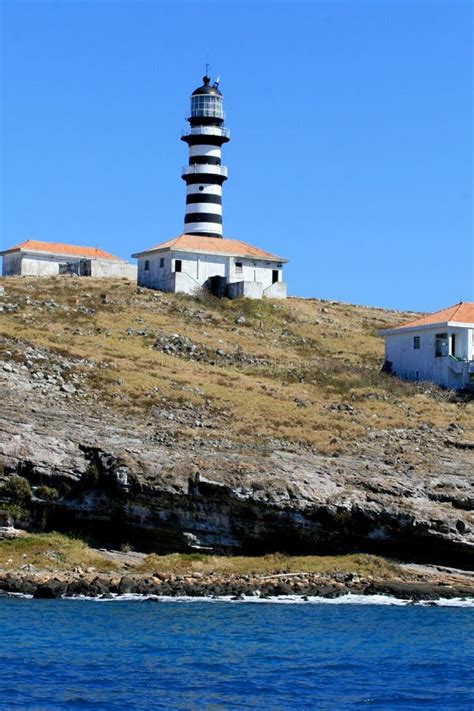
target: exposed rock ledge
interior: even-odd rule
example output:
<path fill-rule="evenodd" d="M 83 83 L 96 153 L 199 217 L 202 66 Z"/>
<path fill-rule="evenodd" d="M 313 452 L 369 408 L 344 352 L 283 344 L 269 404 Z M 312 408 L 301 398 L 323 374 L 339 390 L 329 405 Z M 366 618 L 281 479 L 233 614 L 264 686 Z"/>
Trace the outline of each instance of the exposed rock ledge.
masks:
<path fill-rule="evenodd" d="M 442 573 L 431 571 L 413 575 L 410 580 L 399 578 L 380 580 L 350 574 L 337 574 L 329 575 L 309 573 L 266 575 L 204 574 L 175 575 L 158 572 L 150 575 L 86 574 L 40 572 L 34 573 L 12 571 L 0 573 L 0 593 L 31 595 L 36 598 L 53 598 L 81 596 L 107 598 L 129 594 L 163 597 L 218 597 L 229 596 L 236 600 L 249 596 L 264 599 L 277 596 L 287 596 L 335 598 L 348 594 L 363 595 L 381 594 L 412 601 L 435 601 L 441 599 L 474 598 L 474 581 L 471 577 L 458 572 Z"/>
<path fill-rule="evenodd" d="M 284 551 L 291 553 L 362 550 L 473 569 L 474 542 L 474 459 L 472 449 L 447 447 L 442 432 L 423 433 L 423 439 L 410 430 L 374 433 L 353 454 L 330 458 L 300 451 L 282 451 L 256 446 L 237 451 L 226 443 L 208 439 L 182 440 L 176 425 L 160 419 L 145 421 L 119 417 L 98 404 L 92 414 L 66 394 L 38 395 L 21 373 L 0 372 L 0 462 L 4 463 L 2 479 L 15 473 L 27 478 L 33 487 L 47 485 L 61 492 L 54 504 L 34 496 L 25 523 L 26 527 L 85 532 L 112 543 L 128 542 L 142 550 L 198 550 L 249 553 Z M 423 453 L 423 467 L 406 467 L 386 452 L 398 447 L 400 438 L 405 446 Z"/>

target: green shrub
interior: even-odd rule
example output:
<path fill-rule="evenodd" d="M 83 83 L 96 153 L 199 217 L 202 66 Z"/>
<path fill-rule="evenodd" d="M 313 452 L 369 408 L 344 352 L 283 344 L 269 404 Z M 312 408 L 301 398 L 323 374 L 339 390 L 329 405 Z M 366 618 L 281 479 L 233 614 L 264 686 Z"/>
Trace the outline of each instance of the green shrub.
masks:
<path fill-rule="evenodd" d="M 0 488 L 0 496 L 8 498 L 13 502 L 20 505 L 28 504 L 31 500 L 32 496 L 32 492 L 30 484 L 24 477 L 13 475 Z"/>
<path fill-rule="evenodd" d="M 14 525 L 19 521 L 23 521 L 27 518 L 28 514 L 27 510 L 20 506 L 15 504 L 4 504 L 0 506 L 0 521 L 2 525 L 6 525 L 10 523 Z"/>
<path fill-rule="evenodd" d="M 59 493 L 56 488 L 43 485 L 36 489 L 35 493 L 37 497 L 44 500 L 48 502 L 52 502 L 59 498 Z"/>

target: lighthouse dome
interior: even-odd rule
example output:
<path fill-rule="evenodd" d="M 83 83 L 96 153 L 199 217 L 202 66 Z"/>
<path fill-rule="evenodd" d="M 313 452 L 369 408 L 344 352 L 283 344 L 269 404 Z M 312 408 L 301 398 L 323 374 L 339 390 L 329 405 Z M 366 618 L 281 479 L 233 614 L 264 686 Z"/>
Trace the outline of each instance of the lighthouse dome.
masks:
<path fill-rule="evenodd" d="M 210 84 L 211 79 L 207 75 L 203 77 L 203 85 L 197 88 L 192 94 L 192 96 L 201 95 L 206 95 L 223 96 L 217 86 L 217 81 L 212 87 Z"/>

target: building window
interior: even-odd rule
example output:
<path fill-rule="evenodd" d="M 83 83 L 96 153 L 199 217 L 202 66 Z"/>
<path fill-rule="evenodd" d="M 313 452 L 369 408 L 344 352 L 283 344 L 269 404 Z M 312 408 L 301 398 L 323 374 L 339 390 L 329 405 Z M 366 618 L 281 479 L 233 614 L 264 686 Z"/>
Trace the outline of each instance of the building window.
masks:
<path fill-rule="evenodd" d="M 435 334 L 435 357 L 443 357 L 448 355 L 448 337 L 447 333 Z"/>
<path fill-rule="evenodd" d="M 416 349 L 420 349 L 421 345 L 421 337 L 419 336 L 414 336 L 413 341 L 413 348 Z"/>
<path fill-rule="evenodd" d="M 144 270 L 147 271 L 148 271 L 150 267 L 150 263 L 149 260 L 145 260 L 144 266 Z"/>
<path fill-rule="evenodd" d="M 275 283 L 277 283 L 279 280 L 279 271 L 277 268 L 276 270 L 272 270 L 272 284 Z"/>
<path fill-rule="evenodd" d="M 450 338 L 451 340 L 450 354 L 454 357 L 457 357 L 456 348 L 457 345 L 456 334 L 451 334 Z"/>
<path fill-rule="evenodd" d="M 175 272 L 181 272 L 182 270 L 182 260 L 178 259 L 176 259 L 175 262 Z"/>
<path fill-rule="evenodd" d="M 164 267 L 164 258 L 162 257 L 159 262 L 159 267 L 162 268 Z"/>
<path fill-rule="evenodd" d="M 235 262 L 235 273 L 238 274 L 242 274 L 243 270 L 243 263 L 241 262 Z"/>

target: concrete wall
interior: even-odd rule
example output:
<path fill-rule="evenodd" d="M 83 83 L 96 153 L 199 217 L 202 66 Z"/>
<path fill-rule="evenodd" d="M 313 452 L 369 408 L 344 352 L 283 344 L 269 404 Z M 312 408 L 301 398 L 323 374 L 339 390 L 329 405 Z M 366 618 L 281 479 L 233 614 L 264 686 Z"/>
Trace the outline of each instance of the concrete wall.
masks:
<path fill-rule="evenodd" d="M 26 276 L 51 276 L 58 275 L 60 264 L 64 264 L 66 262 L 76 262 L 80 260 L 66 259 L 64 257 L 44 256 L 37 256 L 22 254 L 21 263 L 21 275 Z"/>
<path fill-rule="evenodd" d="M 473 348 L 473 329 L 458 327 L 437 327 L 430 329 L 423 329 L 387 335 L 385 339 L 385 358 L 392 363 L 393 372 L 404 379 L 411 380 L 430 381 L 442 386 L 452 389 L 458 389 L 465 386 L 469 378 L 469 369 L 467 361 L 472 361 L 474 357 Z M 436 334 L 448 333 L 445 355 L 436 357 L 435 352 L 435 340 Z M 456 335 L 455 354 L 452 353 L 452 334 Z M 414 337 L 420 338 L 420 348 L 414 348 Z M 458 362 L 456 358 L 461 358 L 464 362 Z"/>
<path fill-rule="evenodd" d="M 95 260 L 91 260 L 91 277 L 116 278 L 126 278 L 136 282 L 137 279 L 137 266 L 135 265 L 124 262 L 114 262 L 107 260 L 93 259 Z"/>
<path fill-rule="evenodd" d="M 261 282 L 247 281 L 242 281 L 238 282 L 232 282 L 227 285 L 227 296 L 232 299 L 244 297 L 254 299 L 261 299 L 263 295 L 263 291 Z"/>
<path fill-rule="evenodd" d="M 287 283 L 280 281 L 274 283 L 268 287 L 263 291 L 263 296 L 267 298 L 282 299 L 287 298 Z"/>

